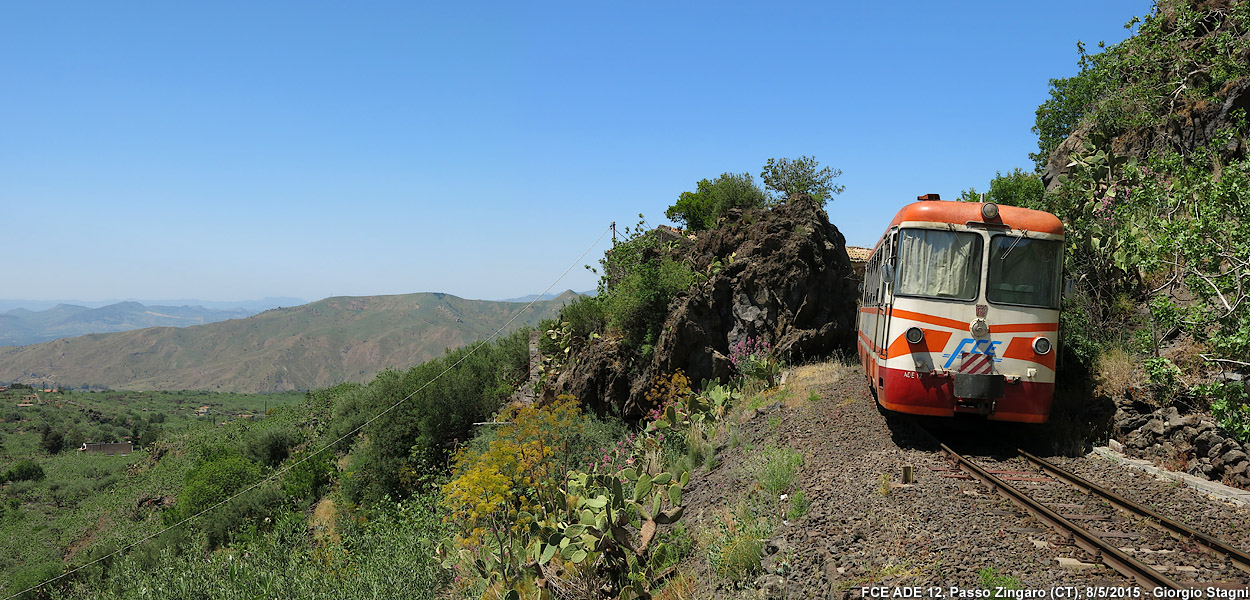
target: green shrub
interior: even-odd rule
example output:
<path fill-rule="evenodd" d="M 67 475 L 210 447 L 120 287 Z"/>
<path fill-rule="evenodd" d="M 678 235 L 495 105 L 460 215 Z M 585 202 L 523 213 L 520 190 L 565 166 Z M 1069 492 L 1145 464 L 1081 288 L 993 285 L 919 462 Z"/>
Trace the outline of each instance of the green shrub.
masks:
<path fill-rule="evenodd" d="M 653 571 L 660 572 L 669 567 L 678 563 L 683 559 L 693 553 L 695 542 L 689 530 L 684 522 L 679 522 L 670 529 L 665 531 L 659 535 L 656 554 L 652 556 L 651 567 Z"/>
<path fill-rule="evenodd" d="M 998 572 L 992 567 L 986 567 L 978 571 L 981 587 L 988 590 L 994 590 L 994 597 L 1003 597 L 999 590 L 1017 590 L 1022 588 L 1023 584 L 1019 579 Z"/>
<path fill-rule="evenodd" d="M 999 204 L 1034 209 L 1039 209 L 1044 206 L 1043 199 L 1045 192 L 1045 187 L 1038 174 L 1025 172 L 1017 168 L 1005 176 L 999 171 L 991 181 L 988 200 Z"/>
<path fill-rule="evenodd" d="M 625 275 L 608 292 L 605 303 L 606 322 L 621 332 L 629 345 L 638 348 L 653 346 L 658 339 L 660 328 L 667 317 L 669 304 L 677 294 L 690 288 L 697 280 L 689 266 L 668 256 L 663 256 L 630 266 Z"/>
<path fill-rule="evenodd" d="M 290 448 L 299 442 L 300 436 L 296 432 L 280 428 L 269 428 L 252 432 L 247 441 L 245 454 L 251 460 L 259 464 L 269 467 L 275 467 L 289 456 Z"/>
<path fill-rule="evenodd" d="M 759 572 L 762 566 L 763 541 L 772 534 L 772 528 L 767 519 L 754 515 L 746 502 L 739 505 L 738 510 L 722 519 L 718 519 L 708 546 L 708 563 L 716 574 L 733 582 L 740 583 Z"/>
<path fill-rule="evenodd" d="M 45 473 L 40 465 L 30 460 L 20 460 L 5 473 L 5 479 L 9 481 L 42 481 L 45 477 Z"/>
<path fill-rule="evenodd" d="M 280 491 L 272 484 L 265 484 L 249 491 L 208 513 L 202 517 L 202 527 L 206 536 L 206 548 L 214 548 L 223 546 L 241 534 L 247 537 L 255 537 L 257 530 L 267 530 L 284 499 Z"/>
<path fill-rule="evenodd" d="M 65 437 L 61 432 L 45 424 L 41 431 L 41 440 L 40 445 L 47 454 L 57 454 L 65 447 Z"/>
<path fill-rule="evenodd" d="M 733 208 L 745 209 L 754 208 L 762 208 L 768 204 L 768 199 L 764 191 L 757 186 L 749 173 L 736 174 L 724 173 L 713 180 L 704 179 L 699 181 L 695 192 L 682 192 L 677 202 L 666 210 L 666 217 L 692 231 L 696 231 L 714 228 L 720 218 Z"/>
<path fill-rule="evenodd" d="M 603 331 L 606 324 L 606 315 L 602 300 L 595 296 L 583 296 L 575 299 L 561 310 L 558 321 L 569 324 L 571 335 L 578 338 L 587 339 L 594 333 Z"/>
<path fill-rule="evenodd" d="M 307 506 L 317 498 L 331 480 L 335 471 L 332 459 L 333 455 L 328 450 L 317 454 L 294 466 L 283 476 L 281 487 L 284 496 L 297 507 L 302 508 Z M 303 457 L 296 457 L 297 460 Z"/>
<path fill-rule="evenodd" d="M 785 203 L 795 196 L 808 195 L 822 204 L 832 200 L 834 195 L 840 194 L 844 190 L 844 186 L 834 184 L 832 180 L 841 175 L 842 171 L 828 167 L 818 168 L 819 164 L 814 157 L 802 156 L 796 159 L 783 158 L 779 159 L 769 158 L 761 173 L 761 179 L 768 190 L 775 193 L 777 203 Z"/>
<path fill-rule="evenodd" d="M 444 357 L 426 362 L 405 372 L 389 371 L 381 373 L 363 390 L 348 392 L 353 411 L 344 415 L 348 423 L 396 405 L 384 418 L 374 421 L 365 431 L 369 443 L 353 452 L 353 459 L 343 480 L 343 492 L 351 502 L 373 504 L 386 497 L 405 498 L 414 492 L 420 480 L 419 474 L 438 472 L 445 463 L 452 448 L 470 438 L 474 430 L 473 422 L 488 421 L 528 372 L 528 331 L 521 330 L 493 342 L 449 351 Z"/>
<path fill-rule="evenodd" d="M 1245 386 L 1239 382 L 1217 382 L 1195 386 L 1194 391 L 1207 399 L 1212 415 L 1221 427 L 1242 443 L 1250 443 L 1250 397 L 1247 393 Z"/>
<path fill-rule="evenodd" d="M 187 472 L 183 489 L 178 497 L 176 509 L 168 513 L 172 522 L 191 516 L 222 501 L 261 478 L 261 467 L 238 454 L 218 450 L 209 452 L 207 458 Z"/>
<path fill-rule="evenodd" d="M 19 567 L 15 570 L 8 587 L 4 589 L 6 594 L 23 590 L 40 584 L 62 574 L 62 567 L 58 560 Z M 36 590 L 16 597 L 21 600 L 30 600 L 41 599 L 50 597 L 45 590 Z"/>
<path fill-rule="evenodd" d="M 97 487 L 95 482 L 87 479 L 76 479 L 64 485 L 54 487 L 50 485 L 49 490 L 54 503 L 59 507 L 71 506 L 75 505 L 81 500 L 86 498 L 96 491 Z"/>
<path fill-rule="evenodd" d="M 334 600 L 344 598 L 404 598 L 428 600 L 444 597 L 450 575 L 439 566 L 434 545 L 447 535 L 434 499 L 417 495 L 403 503 L 384 502 L 367 512 L 367 522 L 341 527 L 342 542 L 315 541 L 307 535 L 307 521 L 298 513 L 274 517 L 272 530 L 257 530 L 254 537 L 238 541 L 235 546 L 207 554 L 187 550 L 207 545 L 205 533 L 191 534 L 171 531 L 139 551 L 126 554 L 109 567 L 106 577 L 79 578 L 56 590 L 56 596 L 74 600 L 101 598 L 148 599 L 159 598 L 296 598 L 312 600 Z M 59 574 L 60 570 L 45 572 L 35 583 Z"/>
<path fill-rule="evenodd" d="M 1144 360 L 1144 367 L 1150 383 L 1154 388 L 1155 402 L 1161 405 L 1170 404 L 1177 394 L 1180 384 L 1181 370 L 1167 358 L 1158 358 L 1152 357 Z"/>
<path fill-rule="evenodd" d="M 186 527 L 175 527 L 164 532 L 138 547 L 130 556 L 131 562 L 139 567 L 141 571 L 149 572 L 156 568 L 163 555 L 174 556 L 179 556 L 190 546 L 191 538 Z"/>
<path fill-rule="evenodd" d="M 699 279 L 686 261 L 680 260 L 674 247 L 663 243 L 657 232 L 646 228 L 646 223 L 643 219 L 633 228 L 624 228 L 625 239 L 606 252 L 600 263 L 602 269 L 598 292 L 607 328 L 622 334 L 626 344 L 647 355 L 658 338 L 659 330 L 667 316 L 668 304 L 680 293 L 688 289 Z"/>
<path fill-rule="evenodd" d="M 766 448 L 763 452 L 761 458 L 762 462 L 758 472 L 758 478 L 764 490 L 775 496 L 779 495 L 791 489 L 795 482 L 798 468 L 803 462 L 802 455 L 792 448 Z"/>
<path fill-rule="evenodd" d="M 789 507 L 786 513 L 786 518 L 791 521 L 796 520 L 806 515 L 810 511 L 811 502 L 807 497 L 803 490 L 796 490 L 789 498 Z"/>

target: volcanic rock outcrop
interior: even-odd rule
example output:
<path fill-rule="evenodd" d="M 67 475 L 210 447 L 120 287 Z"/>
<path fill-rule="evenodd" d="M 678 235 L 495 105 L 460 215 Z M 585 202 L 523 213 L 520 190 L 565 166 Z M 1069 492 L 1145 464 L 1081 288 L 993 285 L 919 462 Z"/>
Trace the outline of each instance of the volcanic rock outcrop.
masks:
<path fill-rule="evenodd" d="M 857 286 L 841 233 L 831 224 L 817 200 L 801 195 L 768 211 L 731 211 L 719 227 L 682 240 L 680 251 L 706 279 L 670 302 L 668 315 L 651 355 L 645 358 L 616 339 L 596 340 L 577 352 L 554 384 L 554 393 L 573 395 L 599 410 L 637 417 L 650 408 L 644 395 L 657 377 L 682 370 L 696 387 L 703 379 L 726 379 L 733 374 L 729 359 L 731 345 L 750 339 L 766 341 L 776 353 L 792 362 L 853 349 Z"/>

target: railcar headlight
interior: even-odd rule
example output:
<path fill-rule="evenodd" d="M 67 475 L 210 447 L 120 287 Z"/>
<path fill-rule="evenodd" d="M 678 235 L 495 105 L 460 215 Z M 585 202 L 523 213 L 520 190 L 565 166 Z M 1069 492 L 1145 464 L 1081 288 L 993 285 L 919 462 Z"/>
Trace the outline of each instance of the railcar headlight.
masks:
<path fill-rule="evenodd" d="M 997 204 L 993 203 L 983 203 L 981 211 L 984 219 L 993 219 L 997 217 L 999 213 L 999 208 Z"/>
<path fill-rule="evenodd" d="M 1047 337 L 1038 337 L 1033 340 L 1032 345 L 1034 352 L 1040 355 L 1048 354 L 1052 348 L 1052 343 Z"/>
<path fill-rule="evenodd" d="M 906 330 L 905 337 L 908 342 L 912 344 L 917 344 L 924 340 L 924 332 L 919 328 L 913 326 Z"/>

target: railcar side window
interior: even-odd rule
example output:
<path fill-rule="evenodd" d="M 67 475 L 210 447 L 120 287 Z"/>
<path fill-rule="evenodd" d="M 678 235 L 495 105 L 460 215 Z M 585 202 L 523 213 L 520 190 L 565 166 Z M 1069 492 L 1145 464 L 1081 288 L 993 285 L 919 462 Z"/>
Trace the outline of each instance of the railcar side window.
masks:
<path fill-rule="evenodd" d="M 990 302 L 1031 306 L 1057 309 L 1059 306 L 1063 243 L 1059 241 L 1032 239 L 1006 235 L 996 235 L 991 240 L 987 297 Z"/>
<path fill-rule="evenodd" d="M 863 284 L 863 306 L 874 306 L 879 303 L 881 276 L 880 271 L 881 253 L 879 250 L 873 253 L 866 266 Z"/>
<path fill-rule="evenodd" d="M 922 296 L 963 300 L 974 300 L 977 296 L 981 271 L 982 237 L 976 233 L 921 229 L 905 229 L 900 231 L 899 243 L 900 255 L 896 293 L 900 295 Z"/>

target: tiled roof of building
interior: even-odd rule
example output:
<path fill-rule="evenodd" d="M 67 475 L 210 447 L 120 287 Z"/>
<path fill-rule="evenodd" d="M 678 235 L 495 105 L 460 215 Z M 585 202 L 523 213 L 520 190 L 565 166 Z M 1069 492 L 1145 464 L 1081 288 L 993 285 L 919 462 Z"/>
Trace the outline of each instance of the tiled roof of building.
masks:
<path fill-rule="evenodd" d="M 846 249 L 850 260 L 854 262 L 867 262 L 871 256 L 873 250 L 869 248 L 851 246 L 847 246 Z"/>

